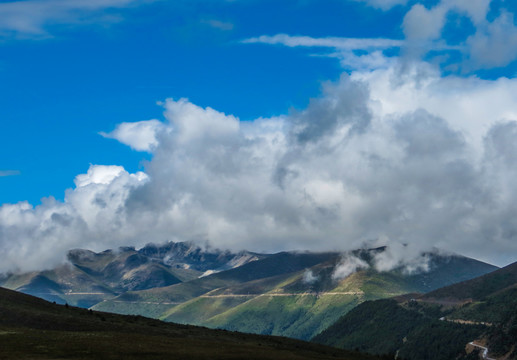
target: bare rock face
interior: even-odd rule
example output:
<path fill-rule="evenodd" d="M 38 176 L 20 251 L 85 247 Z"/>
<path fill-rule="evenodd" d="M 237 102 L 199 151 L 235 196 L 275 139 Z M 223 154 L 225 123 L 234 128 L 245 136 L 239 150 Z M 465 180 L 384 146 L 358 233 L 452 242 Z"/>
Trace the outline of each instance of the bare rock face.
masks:
<path fill-rule="evenodd" d="M 238 253 L 233 253 L 228 250 L 224 251 L 216 249 L 204 249 L 190 242 L 171 242 L 161 245 L 150 243 L 137 252 L 155 261 L 161 262 L 162 264 L 178 268 L 190 269 L 202 272 L 210 270 L 218 271 L 230 269 L 263 258 L 267 255 L 242 251 Z"/>

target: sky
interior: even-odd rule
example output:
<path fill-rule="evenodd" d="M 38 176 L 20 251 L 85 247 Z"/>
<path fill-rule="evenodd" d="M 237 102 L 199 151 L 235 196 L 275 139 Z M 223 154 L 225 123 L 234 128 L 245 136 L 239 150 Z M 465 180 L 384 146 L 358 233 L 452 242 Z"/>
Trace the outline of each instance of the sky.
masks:
<path fill-rule="evenodd" d="M 0 2 L 0 143 L 0 271 L 25 271 L 52 267 L 63 261 L 67 250 L 80 247 L 99 251 L 124 245 L 142 246 L 149 242 L 192 241 L 224 249 L 273 252 L 284 250 L 346 250 L 367 246 L 387 245 L 393 250 L 385 260 L 395 266 L 433 248 L 459 253 L 501 266 L 517 260 L 517 187 L 513 186 L 517 168 L 517 3 L 507 0 L 189 0 L 28 0 Z"/>

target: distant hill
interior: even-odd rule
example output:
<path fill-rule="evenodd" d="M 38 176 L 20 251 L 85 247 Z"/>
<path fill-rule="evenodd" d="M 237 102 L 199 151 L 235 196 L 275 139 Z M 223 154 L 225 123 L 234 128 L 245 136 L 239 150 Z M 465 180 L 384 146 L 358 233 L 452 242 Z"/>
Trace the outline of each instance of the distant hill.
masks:
<path fill-rule="evenodd" d="M 137 360 L 170 358 L 179 359 L 316 359 L 375 360 L 375 357 L 285 338 L 252 335 L 167 323 L 142 317 L 111 314 L 49 303 L 44 300 L 6 289 L 0 288 L 0 359 L 133 359 Z"/>
<path fill-rule="evenodd" d="M 358 271 L 342 279 L 336 278 L 334 274 L 343 261 L 341 253 L 278 253 L 233 269 L 190 281 L 159 288 L 128 292 L 95 305 L 93 309 L 128 314 L 136 314 L 158 318 L 168 321 L 262 334 L 279 335 L 308 340 L 325 329 L 346 313 L 364 301 L 394 296 L 410 292 L 423 292 L 480 275 L 496 269 L 496 267 L 471 259 L 459 256 L 446 256 L 430 253 L 430 271 L 409 274 L 401 268 L 386 272 L 378 272 L 372 267 Z M 378 248 L 367 250 L 357 250 L 351 254 L 372 265 L 374 255 L 386 249 Z"/>
<path fill-rule="evenodd" d="M 341 318 L 333 325 L 314 338 L 315 342 L 348 349 L 357 349 L 375 354 L 398 353 L 399 358 L 415 359 L 469 358 L 464 349 L 479 351 L 481 346 L 488 348 L 488 355 L 492 358 L 517 359 L 517 262 L 503 268 L 473 279 L 441 288 L 423 295 L 412 295 L 391 300 L 374 301 L 362 304 Z M 475 340 L 479 346 L 465 346 Z"/>
<path fill-rule="evenodd" d="M 437 299 L 462 302 L 463 301 L 480 300 L 501 291 L 514 286 L 517 284 L 517 262 L 505 267 L 476 278 L 462 282 L 449 286 L 444 287 L 428 293 L 421 297 L 421 301 L 430 301 Z"/>

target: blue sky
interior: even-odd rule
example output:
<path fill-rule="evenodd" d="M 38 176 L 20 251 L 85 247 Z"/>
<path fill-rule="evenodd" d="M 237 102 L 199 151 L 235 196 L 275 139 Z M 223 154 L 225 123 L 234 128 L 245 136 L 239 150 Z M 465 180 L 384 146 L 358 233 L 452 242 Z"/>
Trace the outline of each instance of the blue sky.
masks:
<path fill-rule="evenodd" d="M 287 113 L 291 107 L 300 108 L 320 92 L 321 82 L 338 78 L 342 70 L 335 59 L 308 57 L 312 51 L 254 44 L 240 44 L 241 40 L 256 36 L 282 33 L 318 37 L 333 36 L 402 38 L 400 22 L 404 12 L 399 7 L 386 14 L 369 8 L 360 3 L 341 1 L 306 2 L 294 1 L 201 1 L 195 2 L 164 1 L 155 3 L 133 2 L 126 8 L 102 8 L 94 12 L 83 10 L 86 23 L 77 23 L 73 18 L 49 19 L 39 29 L 44 35 L 6 29 L 0 43 L 1 102 L 3 131 L 1 141 L 3 157 L 1 169 L 21 171 L 18 177 L 1 178 L 0 199 L 4 202 L 17 202 L 25 199 L 37 205 L 42 197 L 51 195 L 62 199 L 66 188 L 72 186 L 75 175 L 85 171 L 90 164 L 122 164 L 130 170 L 141 169 L 140 160 L 147 157 L 100 137 L 98 131 L 111 131 L 118 122 L 161 118 L 161 110 L 155 103 L 169 97 L 176 98 L 185 97 L 202 106 L 210 106 L 224 112 L 234 114 L 243 120 Z M 102 19 L 107 13 L 116 17 L 116 21 Z"/>
<path fill-rule="evenodd" d="M 315 239 L 328 238 L 324 248 L 346 249 L 372 242 L 416 243 L 412 252 L 420 252 L 425 244 L 460 252 L 504 265 L 517 257 L 517 224 L 513 221 L 511 178 L 517 156 L 511 140 L 516 111 L 513 93 L 517 63 L 516 2 L 500 0 L 304 0 L 280 1 L 238 0 L 160 1 L 104 0 L 29 0 L 0 2 L 0 118 L 2 122 L 0 174 L 0 254 L 7 256 L 25 251 L 19 258 L 30 259 L 39 252 L 26 250 L 40 230 L 39 251 L 56 242 L 63 252 L 72 247 L 103 248 L 156 241 L 177 240 L 209 241 L 217 246 L 269 251 L 296 248 L 319 248 Z M 129 225 L 138 211 L 141 229 L 155 229 L 144 236 Z M 50 253 L 32 266 L 40 268 L 58 260 Z M 14 259 L 11 268 L 31 268 Z"/>

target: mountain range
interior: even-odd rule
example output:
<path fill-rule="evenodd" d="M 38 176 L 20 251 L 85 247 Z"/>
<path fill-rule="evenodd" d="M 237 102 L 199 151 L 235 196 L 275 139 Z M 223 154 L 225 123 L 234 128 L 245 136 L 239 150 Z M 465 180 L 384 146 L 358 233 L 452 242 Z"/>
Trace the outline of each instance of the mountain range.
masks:
<path fill-rule="evenodd" d="M 86 250 L 71 250 L 68 255 L 68 264 L 47 271 L 5 275 L 0 285 L 52 301 L 123 314 L 141 315 L 172 322 L 260 334 L 279 335 L 308 340 L 325 330 L 346 313 L 365 301 L 386 298 L 413 292 L 425 293 L 455 283 L 477 277 L 497 269 L 491 265 L 457 255 L 445 255 L 439 252 L 424 254 L 429 266 L 427 270 L 409 271 L 403 265 L 388 271 L 377 271 L 375 265 L 376 257 L 386 251 L 385 247 L 341 253 L 282 252 L 275 254 L 261 254 L 244 251 L 237 253 L 212 249 L 202 249 L 190 243 L 171 243 L 161 245 L 150 244 L 139 250 L 127 247 L 96 253 Z M 342 269 L 354 264 L 361 264 L 349 274 L 340 274 Z"/>

